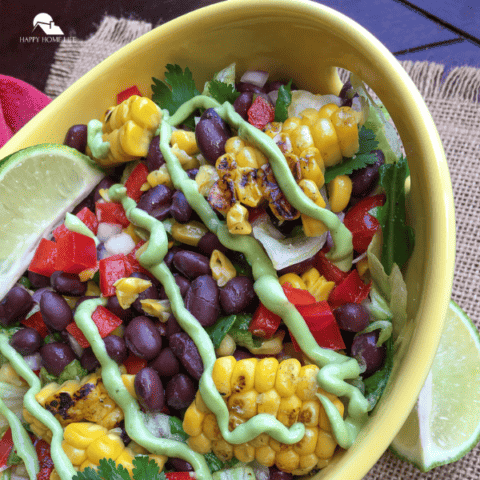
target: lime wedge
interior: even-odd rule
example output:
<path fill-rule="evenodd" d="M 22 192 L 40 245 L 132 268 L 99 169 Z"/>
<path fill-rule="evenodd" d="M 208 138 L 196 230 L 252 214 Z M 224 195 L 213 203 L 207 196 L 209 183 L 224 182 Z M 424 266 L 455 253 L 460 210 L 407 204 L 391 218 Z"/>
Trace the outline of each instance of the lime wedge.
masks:
<path fill-rule="evenodd" d="M 42 237 L 47 237 L 55 225 L 63 220 L 66 212 L 72 210 L 74 206 L 84 199 L 105 174 L 90 158 L 67 146 L 54 144 L 44 144 L 24 149 L 0 161 L 0 299 L 2 299 L 18 278 L 27 268 Z"/>
<path fill-rule="evenodd" d="M 425 472 L 435 467 L 453 462 L 460 459 L 474 447 L 480 439 L 480 338 L 477 328 L 456 303 L 451 301 L 448 310 L 444 329 L 432 367 L 415 406 L 404 425 L 390 446 L 392 452 Z"/>

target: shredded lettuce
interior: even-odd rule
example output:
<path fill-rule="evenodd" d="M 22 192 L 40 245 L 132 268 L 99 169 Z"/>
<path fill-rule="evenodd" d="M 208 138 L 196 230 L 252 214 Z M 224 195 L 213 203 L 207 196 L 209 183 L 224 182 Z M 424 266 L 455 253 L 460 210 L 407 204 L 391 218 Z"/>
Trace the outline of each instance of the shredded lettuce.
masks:
<path fill-rule="evenodd" d="M 22 419 L 23 404 L 23 400 L 26 393 L 28 389 L 28 386 L 19 386 L 13 385 L 4 381 L 0 381 L 0 397 L 3 401 L 6 406 L 20 419 Z M 6 419 L 3 415 L 0 415 L 0 431 L 5 428 L 8 427 L 8 423 Z"/>
<path fill-rule="evenodd" d="M 377 341 L 377 346 L 379 347 L 385 343 L 391 336 L 393 328 L 391 321 L 385 320 L 381 320 L 373 322 L 360 333 L 368 333 L 376 330 L 380 330 L 379 337 Z"/>
<path fill-rule="evenodd" d="M 49 383 L 55 382 L 62 385 L 65 381 L 72 380 L 80 380 L 88 374 L 87 370 L 82 367 L 79 360 L 75 359 L 69 364 L 65 368 L 62 372 L 58 377 L 49 373 L 44 367 L 41 368 L 39 376 L 41 384 L 43 386 Z"/>

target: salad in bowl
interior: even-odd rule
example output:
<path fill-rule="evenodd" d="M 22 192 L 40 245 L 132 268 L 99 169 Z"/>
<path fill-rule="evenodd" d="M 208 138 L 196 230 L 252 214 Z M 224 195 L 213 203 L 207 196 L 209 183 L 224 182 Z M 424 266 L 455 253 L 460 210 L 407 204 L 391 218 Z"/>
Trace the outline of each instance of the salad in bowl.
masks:
<path fill-rule="evenodd" d="M 153 79 L 152 92 L 141 92 L 136 85 L 111 95 L 117 101 L 101 117 L 66 128 L 64 145 L 48 144 L 27 148 L 3 160 L 4 180 L 22 163 L 41 160 L 44 169 L 59 161 L 75 164 L 91 186 L 78 194 L 78 201 L 25 250 L 20 274 L 2 265 L 0 313 L 0 478 L 85 479 L 147 477 L 177 480 L 193 476 L 201 480 L 238 478 L 285 479 L 315 473 L 329 465 L 337 452 L 350 448 L 385 390 L 407 317 L 407 293 L 401 270 L 413 251 L 414 231 L 406 224 L 405 189 L 409 169 L 386 110 L 372 99 L 364 84 L 353 74 L 338 95 L 323 95 L 298 88 L 294 79 L 269 80 L 268 71 L 254 70 L 238 73 L 234 62 L 213 75 L 200 92 L 188 67 L 167 64 L 164 80 Z"/>

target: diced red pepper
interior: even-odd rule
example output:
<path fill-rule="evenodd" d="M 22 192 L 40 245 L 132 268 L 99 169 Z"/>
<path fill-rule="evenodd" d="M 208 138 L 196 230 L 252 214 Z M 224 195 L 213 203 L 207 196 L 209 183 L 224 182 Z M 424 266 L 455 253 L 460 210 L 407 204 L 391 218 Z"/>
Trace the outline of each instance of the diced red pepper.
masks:
<path fill-rule="evenodd" d="M 98 306 L 92 315 L 92 319 L 98 329 L 101 338 L 104 338 L 109 335 L 122 324 L 122 320 L 103 306 Z M 87 348 L 90 344 L 74 321 L 65 327 L 69 333 L 74 337 L 82 348 Z"/>
<path fill-rule="evenodd" d="M 130 265 L 126 260 L 126 256 L 122 254 L 117 254 L 99 261 L 100 289 L 104 297 L 109 297 L 115 295 L 116 291 L 114 284 L 119 279 L 128 277 L 132 272 Z"/>
<path fill-rule="evenodd" d="M 77 274 L 86 269 L 95 267 L 97 262 L 97 253 L 95 241 L 89 237 L 76 232 L 69 232 L 62 236 L 57 243 L 57 249 L 58 251 L 55 265 L 55 269 L 63 272 Z"/>
<path fill-rule="evenodd" d="M 359 275 L 357 270 L 353 269 L 343 281 L 333 289 L 329 296 L 328 302 L 334 310 L 337 307 L 346 303 L 360 303 L 367 298 L 371 288 L 371 281 L 369 284 L 365 284 Z"/>
<path fill-rule="evenodd" d="M 275 333 L 279 327 L 281 323 L 281 317 L 273 313 L 269 310 L 261 303 L 260 303 L 255 312 L 249 326 L 249 330 L 253 335 L 267 339 L 271 338 Z"/>
<path fill-rule="evenodd" d="M 144 240 L 140 240 L 135 246 L 133 250 L 128 254 L 125 257 L 126 268 L 130 271 L 130 274 L 134 272 L 138 272 L 143 273 L 151 277 L 153 276 L 148 270 L 141 266 L 136 256 L 137 250 L 146 243 Z"/>
<path fill-rule="evenodd" d="M 311 293 L 306 290 L 301 289 L 292 287 L 290 283 L 285 283 L 282 287 L 286 296 L 288 300 L 296 306 L 308 305 L 316 303 L 315 297 Z"/>
<path fill-rule="evenodd" d="M 328 260 L 323 252 L 319 252 L 315 258 L 315 267 L 324 278 L 328 281 L 332 281 L 336 284 L 340 283 L 348 276 L 349 272 L 345 272 L 341 270 Z"/>
<path fill-rule="evenodd" d="M 132 374 L 134 375 L 138 373 L 142 368 L 146 367 L 148 363 L 147 360 L 139 358 L 133 354 L 130 354 L 123 363 L 126 369 L 128 374 Z"/>
<path fill-rule="evenodd" d="M 13 449 L 14 443 L 13 445 L 12 433 L 9 427 L 3 436 L 0 441 L 0 472 L 8 468 L 7 463 L 10 454 Z"/>
<path fill-rule="evenodd" d="M 142 96 L 137 86 L 135 85 L 134 85 L 122 91 L 117 94 L 117 105 L 118 105 L 131 96 L 134 95 Z"/>
<path fill-rule="evenodd" d="M 104 222 L 108 223 L 119 224 L 126 228 L 130 223 L 126 215 L 122 205 L 120 203 L 108 202 L 103 203 L 97 202 L 95 206 L 96 212 L 96 216 L 99 222 Z"/>
<path fill-rule="evenodd" d="M 346 214 L 344 220 L 344 225 L 352 232 L 352 242 L 354 250 L 359 253 L 362 253 L 366 251 L 374 235 L 380 226 L 380 225 L 377 219 L 368 213 L 373 207 L 383 206 L 385 202 L 385 195 L 383 194 L 373 196 L 364 198 L 350 209 Z"/>
<path fill-rule="evenodd" d="M 79 218 L 96 236 L 98 228 L 98 221 L 95 215 L 88 207 L 85 207 L 77 213 L 75 217 Z M 62 237 L 68 233 L 69 231 L 63 223 L 53 231 L 53 235 L 57 242 Z"/>
<path fill-rule="evenodd" d="M 269 103 L 261 96 L 257 96 L 251 105 L 247 112 L 248 118 L 248 122 L 252 125 L 260 129 L 263 129 L 267 123 L 274 121 L 275 115 L 275 110 L 273 106 Z"/>
<path fill-rule="evenodd" d="M 49 480 L 49 479 L 54 467 L 54 464 L 50 454 L 50 445 L 44 440 L 40 439 L 34 444 L 37 454 L 39 462 L 39 466 L 40 470 L 37 476 L 37 480 Z"/>
<path fill-rule="evenodd" d="M 193 473 L 193 477 L 190 472 L 169 472 L 165 473 L 165 475 L 168 480 L 191 480 L 195 478 L 194 474 Z"/>
<path fill-rule="evenodd" d="M 50 240 L 44 239 L 42 238 L 37 248 L 33 258 L 29 266 L 28 270 L 38 274 L 50 277 L 56 270 L 55 266 L 56 262 L 57 254 L 57 244 Z"/>
<path fill-rule="evenodd" d="M 25 326 L 31 328 L 35 330 L 40 334 L 43 339 L 50 333 L 44 321 L 40 310 L 32 315 L 28 318 L 20 321 L 20 323 Z"/>
<path fill-rule="evenodd" d="M 147 177 L 149 173 L 147 166 L 143 163 L 139 163 L 133 170 L 124 185 L 127 191 L 127 196 L 138 202 L 140 198 L 143 193 L 140 189 L 143 184 L 147 182 Z"/>
<path fill-rule="evenodd" d="M 336 350 L 344 349 L 345 345 L 335 318 L 327 302 L 324 301 L 313 304 L 305 305 L 299 305 L 297 309 L 304 319 L 307 326 L 320 347 Z M 292 340 L 295 350 L 299 351 L 301 350 L 292 335 Z"/>

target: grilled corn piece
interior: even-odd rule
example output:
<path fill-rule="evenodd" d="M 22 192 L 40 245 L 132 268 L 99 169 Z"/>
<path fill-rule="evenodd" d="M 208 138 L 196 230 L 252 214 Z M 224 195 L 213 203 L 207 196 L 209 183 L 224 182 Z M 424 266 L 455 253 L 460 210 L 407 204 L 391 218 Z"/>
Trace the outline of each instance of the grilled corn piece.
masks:
<path fill-rule="evenodd" d="M 187 442 L 192 449 L 203 454 L 213 451 L 221 460 L 227 461 L 234 457 L 243 462 L 256 461 L 267 467 L 275 465 L 281 470 L 296 475 L 303 475 L 315 468 L 324 468 L 333 454 L 337 445 L 327 416 L 318 398 L 317 393 L 327 396 L 343 416 L 344 404 L 335 396 L 323 391 L 317 384 L 316 378 L 319 368 L 314 365 L 302 365 L 296 358 L 290 358 L 279 362 L 275 357 L 269 357 L 261 359 L 253 358 L 236 361 L 233 356 L 217 358 L 211 375 L 215 385 L 227 404 L 229 412 L 229 431 L 258 414 L 264 413 L 272 415 L 289 428 L 296 422 L 304 423 L 306 429 L 304 437 L 297 443 L 293 445 L 282 444 L 264 433 L 247 443 L 238 445 L 232 445 L 225 441 L 221 434 L 214 414 L 209 411 L 198 392 L 195 400 L 186 411 L 182 427 L 190 437 Z"/>

